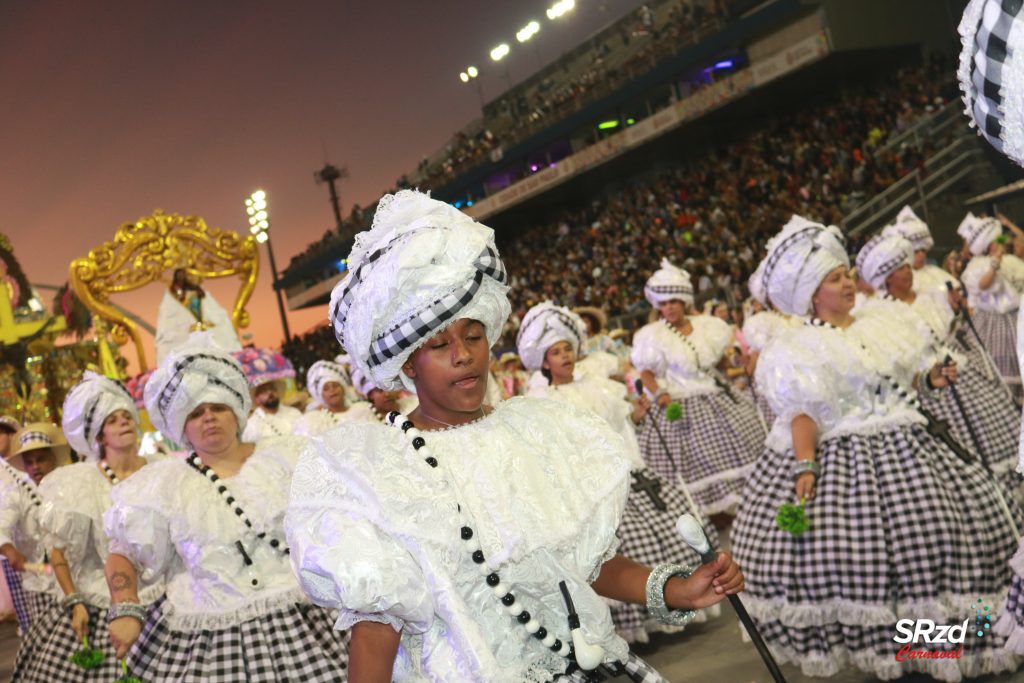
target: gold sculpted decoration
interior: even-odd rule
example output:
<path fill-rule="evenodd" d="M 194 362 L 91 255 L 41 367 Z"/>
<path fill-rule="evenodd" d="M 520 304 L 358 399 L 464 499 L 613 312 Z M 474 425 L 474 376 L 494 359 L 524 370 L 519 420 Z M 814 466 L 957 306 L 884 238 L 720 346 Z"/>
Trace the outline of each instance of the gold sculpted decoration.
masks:
<path fill-rule="evenodd" d="M 135 290 L 155 282 L 163 282 L 166 271 L 185 267 L 189 273 L 204 279 L 212 278 L 237 277 L 242 281 L 231 315 L 233 325 L 237 333 L 250 324 L 250 316 L 246 307 L 255 286 L 259 267 L 258 244 L 252 236 L 241 238 L 237 233 L 209 227 L 201 217 L 166 214 L 158 208 L 153 214 L 122 225 L 115 234 L 114 239 L 92 249 L 86 257 L 74 259 L 71 264 L 69 278 L 74 292 L 92 313 L 110 322 L 112 339 L 120 346 L 132 341 L 136 348 L 141 373 L 148 369 L 140 335 L 136 324 L 110 304 L 111 295 Z"/>

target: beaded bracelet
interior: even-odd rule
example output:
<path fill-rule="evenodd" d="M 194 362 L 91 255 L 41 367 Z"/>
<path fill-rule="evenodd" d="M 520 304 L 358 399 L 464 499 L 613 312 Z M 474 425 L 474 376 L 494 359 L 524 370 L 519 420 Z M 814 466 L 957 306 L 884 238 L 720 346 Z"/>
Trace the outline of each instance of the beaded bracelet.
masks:
<path fill-rule="evenodd" d="M 646 585 L 646 606 L 652 617 L 660 623 L 673 626 L 683 626 L 690 622 L 696 614 L 696 610 L 674 610 L 667 607 L 664 593 L 665 587 L 670 579 L 675 576 L 685 578 L 690 576 L 696 567 L 672 563 L 658 564 L 652 571 L 648 578 Z"/>
<path fill-rule="evenodd" d="M 122 617 L 130 617 L 135 619 L 144 624 L 146 623 L 148 616 L 146 607 L 138 603 L 128 602 L 121 602 L 112 605 L 108 610 L 107 619 L 108 623 Z"/>
<path fill-rule="evenodd" d="M 86 603 L 86 599 L 83 593 L 79 592 L 74 592 L 62 598 L 61 605 L 62 609 L 69 609 L 76 605 Z"/>

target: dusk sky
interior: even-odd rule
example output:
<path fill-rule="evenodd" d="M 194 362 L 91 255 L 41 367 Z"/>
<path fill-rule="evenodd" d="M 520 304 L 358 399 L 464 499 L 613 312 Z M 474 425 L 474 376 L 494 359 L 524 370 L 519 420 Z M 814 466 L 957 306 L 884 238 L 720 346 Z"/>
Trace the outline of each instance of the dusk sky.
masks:
<path fill-rule="evenodd" d="M 340 189 L 344 214 L 356 203 L 367 204 L 479 114 L 478 94 L 458 80 L 459 71 L 476 64 L 487 100 L 498 95 L 506 83 L 487 55 L 501 41 L 512 45 L 508 68 L 516 82 L 640 3 L 636 0 L 577 0 L 575 12 L 558 22 L 548 22 L 543 1 L 490 2 L 455 0 L 444 2 L 66 2 L 38 1 L 0 4 L 0 151 L 0 230 L 11 238 L 18 258 L 32 283 L 64 284 L 70 261 L 112 237 L 117 226 L 158 209 L 204 217 L 209 225 L 246 232 L 243 198 L 258 187 L 267 190 L 274 248 L 279 269 L 334 224 L 325 187 L 314 184 L 313 173 L 328 160 L 351 171 Z M 264 251 L 263 270 L 250 307 L 256 344 L 276 347 L 282 337 Z M 154 324 L 163 286 L 154 286 L 116 301 Z M 292 332 L 302 332 L 326 318 L 325 308 L 289 314 Z M 514 33 L 533 18 L 542 22 L 535 49 L 516 44 Z M 229 311 L 236 285 L 208 287 Z M 153 363 L 152 339 L 146 335 L 148 359 Z M 123 354 L 134 363 L 135 351 L 129 344 Z"/>

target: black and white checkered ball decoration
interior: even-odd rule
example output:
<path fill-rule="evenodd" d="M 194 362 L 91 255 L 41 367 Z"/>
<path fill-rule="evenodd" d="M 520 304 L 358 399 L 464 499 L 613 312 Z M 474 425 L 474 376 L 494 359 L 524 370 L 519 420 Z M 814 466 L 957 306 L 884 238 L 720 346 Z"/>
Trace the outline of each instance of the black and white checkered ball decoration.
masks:
<path fill-rule="evenodd" d="M 1024 0 L 971 0 L 965 11 L 959 27 L 963 48 L 961 53 L 958 74 L 967 114 L 980 133 L 998 150 L 1020 165 L 1024 165 L 1024 61 L 1017 59 L 1017 50 L 1024 45 Z"/>

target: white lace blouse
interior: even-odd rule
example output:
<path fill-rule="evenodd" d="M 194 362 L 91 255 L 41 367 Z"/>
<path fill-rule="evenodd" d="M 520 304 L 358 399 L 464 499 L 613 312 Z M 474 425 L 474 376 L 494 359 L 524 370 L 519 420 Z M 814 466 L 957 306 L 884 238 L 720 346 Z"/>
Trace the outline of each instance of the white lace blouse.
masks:
<path fill-rule="evenodd" d="M 745 320 L 741 330 L 751 352 L 760 352 L 767 346 L 770 341 L 785 331 L 798 327 L 803 324 L 803 320 L 794 316 L 785 316 L 775 311 L 766 310 L 756 313 Z"/>
<path fill-rule="evenodd" d="M 0 546 L 10 543 L 31 563 L 43 563 L 46 551 L 44 540 L 44 533 L 40 523 L 42 511 L 41 506 L 35 506 L 31 491 L 38 496 L 39 492 L 34 482 L 26 474 L 16 470 L 5 463 L 0 463 Z M 37 572 L 26 572 L 21 575 L 24 590 L 40 593 L 47 593 L 57 597 L 61 594 L 53 576 Z M 57 470 L 46 476 L 52 476 Z"/>
<path fill-rule="evenodd" d="M 399 429 L 383 425 L 348 424 L 312 441 L 295 470 L 286 525 L 295 569 L 303 587 L 315 603 L 340 609 L 338 629 L 366 619 L 389 624 L 403 633 L 393 678 L 404 681 L 547 681 L 563 671 L 567 662 L 534 639 L 507 611 L 484 580 L 487 572 L 495 572 L 510 586 L 517 601 L 554 636 L 568 643 L 567 613 L 558 585 L 566 580 L 588 641 L 604 646 L 609 661 L 627 656 L 627 646 L 615 633 L 606 603 L 589 586 L 617 549 L 616 535 L 627 493 L 630 464 L 622 455 L 622 440 L 598 417 L 563 403 L 520 397 L 501 402 L 488 417 L 458 428 L 421 433 L 440 465 L 430 468 Z M 461 536 L 458 505 L 486 559 L 483 565 L 475 564 Z"/>
<path fill-rule="evenodd" d="M 377 422 L 378 420 L 371 403 L 363 401 L 349 404 L 345 411 L 338 413 L 331 412 L 324 408 L 317 409 L 303 415 L 296 423 L 294 430 L 296 434 L 309 437 L 320 435 L 341 424 L 354 421 Z"/>
<path fill-rule="evenodd" d="M 40 486 L 40 492 L 44 500 L 41 521 L 45 531 L 47 548 L 59 548 L 64 555 L 77 592 L 82 593 L 90 605 L 107 608 L 111 602 L 104 571 L 108 550 L 109 539 L 103 526 L 103 516 L 111 504 L 112 483 L 94 462 L 81 462 L 59 468 L 44 478 Z M 160 597 L 164 591 L 162 577 L 140 577 L 138 589 L 141 604 L 148 604 Z M 164 457 L 159 455 L 148 459 L 149 463 L 117 486 L 131 481 Z"/>
<path fill-rule="evenodd" d="M 1020 299 L 1020 293 L 1012 287 L 1009 280 L 1002 272 L 998 272 L 988 289 L 981 289 L 980 284 L 981 279 L 992 269 L 992 259 L 987 256 L 975 256 L 970 261 L 962 274 L 962 280 L 967 290 L 971 306 L 986 312 L 1005 313 L 1016 311 L 1019 307 Z"/>
<path fill-rule="evenodd" d="M 286 555 L 268 543 L 274 537 L 284 547 L 283 521 L 293 466 L 307 439 L 295 436 L 262 439 L 236 475 L 220 480 L 254 525 L 248 530 L 211 481 L 182 459 L 167 460 L 148 466 L 112 490 L 113 504 L 104 517 L 111 553 L 123 554 L 137 566 L 141 580 L 153 581 L 162 576 L 166 583 L 165 619 L 171 629 L 188 632 L 226 628 L 305 600 Z M 236 543 L 241 542 L 253 565 L 247 566 Z M 268 534 L 264 540 L 257 539 L 258 533 Z M 258 588 L 251 585 L 254 578 L 260 582 Z"/>
<path fill-rule="evenodd" d="M 668 324 L 661 320 L 647 324 L 635 333 L 632 355 L 632 364 L 638 369 L 651 371 L 672 397 L 681 398 L 720 391 L 715 382 L 712 374 L 727 348 L 734 340 L 733 330 L 728 324 L 716 317 L 701 315 L 688 318 L 693 328 L 691 334 L 682 339 L 682 334 L 670 328 Z"/>
<path fill-rule="evenodd" d="M 607 422 L 610 427 L 623 438 L 625 453 L 630 459 L 632 468 L 639 469 L 645 466 L 640 450 L 636 433 L 636 427 L 631 418 L 633 406 L 627 399 L 626 385 L 607 378 L 593 375 L 584 375 L 567 384 L 553 385 L 547 382 L 531 384 L 527 394 L 531 397 L 563 401 L 585 410 L 590 410 Z"/>
<path fill-rule="evenodd" d="M 775 339 L 761 354 L 756 372 L 757 383 L 777 416 L 766 445 L 774 450 L 785 451 L 792 448 L 791 421 L 797 415 L 806 414 L 816 422 L 819 443 L 844 434 L 880 431 L 911 423 L 923 424 L 926 420 L 899 393 L 884 376 L 889 376 L 912 395 L 913 379 L 919 367 L 929 362 L 921 359 L 921 331 L 911 319 L 894 311 L 892 302 L 881 301 L 857 310 L 854 323 L 846 329 L 833 329 L 806 324 Z"/>

